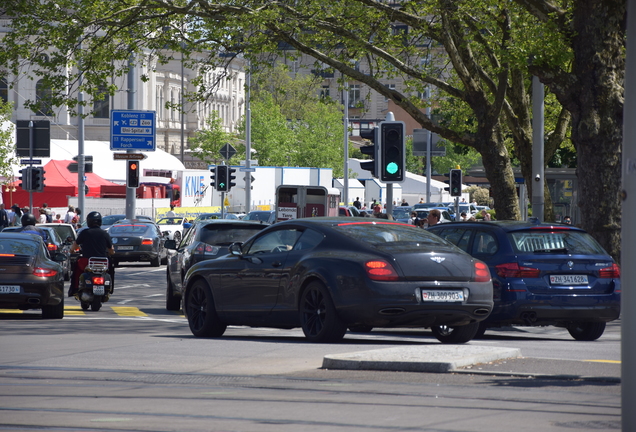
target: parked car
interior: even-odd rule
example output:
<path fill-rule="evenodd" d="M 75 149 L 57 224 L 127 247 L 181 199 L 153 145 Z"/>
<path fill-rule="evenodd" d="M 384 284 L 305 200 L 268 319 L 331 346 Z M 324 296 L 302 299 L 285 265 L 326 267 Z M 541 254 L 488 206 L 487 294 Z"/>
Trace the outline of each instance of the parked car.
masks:
<path fill-rule="evenodd" d="M 151 221 L 143 220 L 123 220 L 112 225 L 109 230 L 115 251 L 111 258 L 115 266 L 122 262 L 150 262 L 151 266 L 158 267 L 161 263 L 165 263 L 167 259 L 167 253 L 164 245 L 167 235 L 164 235 L 157 224 Z"/>
<path fill-rule="evenodd" d="M 243 242 L 269 225 L 253 221 L 229 220 L 220 219 L 197 222 L 187 233 L 182 242 L 178 244 L 175 240 L 167 240 L 164 246 L 168 249 L 166 306 L 166 310 L 179 310 L 181 306 L 182 282 L 185 274 L 191 266 L 201 261 L 214 259 L 228 254 L 229 245 L 235 242 Z"/>
<path fill-rule="evenodd" d="M 408 222 L 410 218 L 410 215 L 413 210 L 413 207 L 409 206 L 394 206 L 393 209 L 392 215 L 394 220 L 405 223 L 409 223 Z"/>
<path fill-rule="evenodd" d="M 228 325 L 238 325 L 283 328 L 301 327 L 307 339 L 313 342 L 334 342 L 342 339 L 348 328 L 454 326 L 451 333 L 433 331 L 440 341 L 448 343 L 462 343 L 471 339 L 492 307 L 492 282 L 486 265 L 448 242 L 422 229 L 389 220 L 365 219 L 350 220 L 337 217 L 316 217 L 284 221 L 268 226 L 244 243 L 234 243 L 229 248 L 230 254 L 216 259 L 199 262 L 187 271 L 183 283 L 183 308 L 193 334 L 198 337 L 217 337 L 222 335 Z"/>
<path fill-rule="evenodd" d="M 581 229 L 567 225 L 513 221 L 495 221 L 491 222 L 462 222 L 433 226 L 429 230 L 488 264 L 493 278 L 495 306 L 492 313 L 480 326 L 480 335 L 488 328 L 511 325 L 530 326 L 554 325 L 566 328 L 574 339 L 588 341 L 598 339 L 603 333 L 607 322 L 618 318 L 620 311 L 620 269 L 613 259 L 591 236 Z"/>
<path fill-rule="evenodd" d="M 43 319 L 56 319 L 63 318 L 64 312 L 64 268 L 62 264 L 68 259 L 64 254 L 56 252 L 50 257 L 45 244 L 40 236 L 32 234 L 15 233 L 3 231 L 0 235 L 0 296 L 0 308 L 25 310 L 32 309 L 41 309 Z"/>
<path fill-rule="evenodd" d="M 181 217 L 165 217 L 156 222 L 159 226 L 161 231 L 168 233 L 168 239 L 174 240 L 178 244 L 182 238 L 184 232 L 192 225 L 186 222 L 187 218 Z"/>
<path fill-rule="evenodd" d="M 272 224 L 276 222 L 276 211 L 250 211 L 242 220 L 260 221 Z"/>
<path fill-rule="evenodd" d="M 233 220 L 237 220 L 239 219 L 237 215 L 232 213 L 226 213 L 222 214 L 221 212 L 217 212 L 215 213 L 204 213 L 197 216 L 191 223 L 195 223 L 202 220 L 226 219 Z"/>
<path fill-rule="evenodd" d="M 339 209 L 339 216 L 354 217 L 360 217 L 360 214 L 358 209 L 354 206 L 340 206 Z"/>

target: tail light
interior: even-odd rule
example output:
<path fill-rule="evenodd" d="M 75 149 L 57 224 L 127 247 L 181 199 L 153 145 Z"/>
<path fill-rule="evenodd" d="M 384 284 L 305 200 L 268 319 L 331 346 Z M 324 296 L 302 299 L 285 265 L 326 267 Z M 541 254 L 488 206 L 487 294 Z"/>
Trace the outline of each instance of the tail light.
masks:
<path fill-rule="evenodd" d="M 491 280 L 490 272 L 488 266 L 483 262 L 479 261 L 475 261 L 474 266 L 474 271 L 473 280 L 476 282 L 487 282 Z"/>
<path fill-rule="evenodd" d="M 497 275 L 503 278 L 535 278 L 539 277 L 540 273 L 539 269 L 535 268 L 520 266 L 515 262 L 509 263 L 502 264 L 495 266 Z"/>
<path fill-rule="evenodd" d="M 13 257 L 16 255 L 14 254 L 0 254 L 0 257 Z"/>
<path fill-rule="evenodd" d="M 57 271 L 53 269 L 47 268 L 37 267 L 33 269 L 33 275 L 41 277 L 51 277 L 56 275 Z"/>
<path fill-rule="evenodd" d="M 143 239 L 141 243 L 143 245 L 153 245 L 153 240 L 151 239 Z"/>
<path fill-rule="evenodd" d="M 368 277 L 373 280 L 386 281 L 394 281 L 398 280 L 398 275 L 394 269 L 392 265 L 385 261 L 379 260 L 373 260 L 365 263 L 365 267 Z"/>
<path fill-rule="evenodd" d="M 214 246 L 204 243 L 198 243 L 195 249 L 194 250 L 196 254 L 199 254 L 204 255 L 202 254 L 216 255 L 218 254 L 220 249 L 218 246 Z"/>
<path fill-rule="evenodd" d="M 58 249 L 57 245 L 50 243 L 46 245 L 48 246 L 47 247 L 49 251 L 56 251 Z"/>
<path fill-rule="evenodd" d="M 599 278 L 620 278 L 620 267 L 615 263 L 610 266 L 611 267 L 606 267 L 599 270 Z"/>
<path fill-rule="evenodd" d="M 92 280 L 94 285 L 104 285 L 104 277 L 93 277 Z"/>

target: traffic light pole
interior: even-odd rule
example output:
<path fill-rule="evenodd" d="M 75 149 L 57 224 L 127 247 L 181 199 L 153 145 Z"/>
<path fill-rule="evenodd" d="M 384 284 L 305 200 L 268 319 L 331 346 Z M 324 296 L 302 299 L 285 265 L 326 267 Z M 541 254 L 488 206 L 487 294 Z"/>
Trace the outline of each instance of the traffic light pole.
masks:
<path fill-rule="evenodd" d="M 29 126 L 29 176 L 32 176 L 31 172 L 33 168 L 34 138 L 34 125 L 33 121 L 29 121 Z M 33 214 L 33 191 L 31 187 L 29 189 L 29 211 Z"/>
<path fill-rule="evenodd" d="M 127 104 L 128 109 L 132 110 L 135 109 L 135 81 L 134 60 L 134 56 L 132 53 L 128 61 L 128 68 L 127 83 L 128 87 Z M 136 188 L 128 187 L 129 179 L 126 179 L 127 184 L 126 191 L 126 218 L 130 220 L 135 218 L 136 200 Z M 135 150 L 127 150 L 127 153 L 135 153 Z M 128 171 L 127 176 L 128 178 Z"/>

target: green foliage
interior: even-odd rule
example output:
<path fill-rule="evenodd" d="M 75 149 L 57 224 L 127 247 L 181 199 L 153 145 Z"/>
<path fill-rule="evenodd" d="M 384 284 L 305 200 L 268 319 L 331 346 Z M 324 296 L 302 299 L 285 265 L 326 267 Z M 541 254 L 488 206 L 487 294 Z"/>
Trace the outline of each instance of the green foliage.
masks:
<path fill-rule="evenodd" d="M 189 145 L 194 155 L 209 164 L 215 165 L 220 163 L 224 160 L 220 153 L 221 148 L 227 144 L 232 145 L 237 151 L 235 156 L 226 163 L 229 165 L 238 165 L 240 160 L 244 159 L 245 155 L 245 145 L 241 144 L 235 135 L 225 132 L 222 124 L 222 120 L 214 110 L 205 122 L 205 128 L 196 132 L 194 137 L 189 140 Z"/>
<path fill-rule="evenodd" d="M 17 161 L 15 157 L 15 146 L 14 142 L 15 132 L 14 128 L 10 122 L 13 108 L 11 103 L 6 103 L 0 98 L 0 177 L 3 177 L 10 181 L 13 174 L 12 167 Z"/>

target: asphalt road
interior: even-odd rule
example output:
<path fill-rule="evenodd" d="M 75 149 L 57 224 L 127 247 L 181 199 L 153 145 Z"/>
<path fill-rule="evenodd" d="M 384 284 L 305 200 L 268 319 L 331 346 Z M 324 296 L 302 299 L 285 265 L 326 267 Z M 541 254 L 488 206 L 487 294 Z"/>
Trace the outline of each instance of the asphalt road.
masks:
<path fill-rule="evenodd" d="M 157 268 L 130 264 L 118 269 L 114 296 L 99 312 L 82 311 L 73 299 L 69 299 L 64 320 L 42 320 L 37 313 L 0 313 L 0 430 L 77 431 L 377 431 L 388 430 L 457 431 L 620 431 L 620 322 L 612 323 L 602 338 L 594 342 L 575 342 L 565 330 L 554 328 L 513 328 L 488 333 L 483 340 L 469 342 L 468 346 L 520 348 L 522 358 L 473 365 L 453 373 L 426 373 L 323 369 L 322 365 L 325 355 L 414 347 L 424 349 L 441 345 L 427 330 L 374 331 L 367 334 L 348 334 L 340 344 L 307 344 L 300 330 L 232 327 L 219 339 L 194 339 L 182 314 L 165 311 L 165 267 Z"/>

